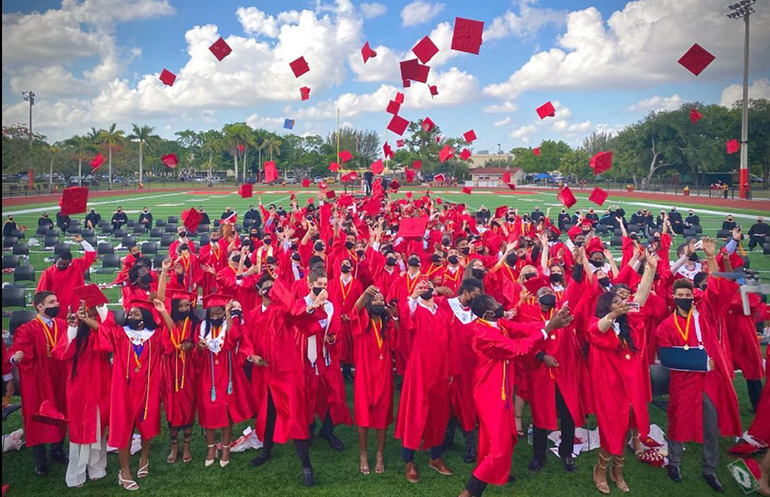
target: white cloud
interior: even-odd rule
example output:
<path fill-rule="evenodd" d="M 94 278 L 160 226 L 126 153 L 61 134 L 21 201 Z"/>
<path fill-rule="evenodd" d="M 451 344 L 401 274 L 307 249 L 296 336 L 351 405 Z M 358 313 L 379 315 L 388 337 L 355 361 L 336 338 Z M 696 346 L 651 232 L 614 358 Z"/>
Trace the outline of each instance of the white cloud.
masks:
<path fill-rule="evenodd" d="M 376 57 L 370 59 L 364 64 L 360 49 L 353 52 L 348 56 L 348 63 L 353 71 L 356 75 L 358 81 L 365 82 L 400 81 L 400 69 L 399 62 L 405 59 L 406 55 L 404 52 L 399 52 L 382 45 L 374 46 L 369 46 L 377 53 Z"/>
<path fill-rule="evenodd" d="M 575 144 L 596 127 L 588 120 L 575 123 L 571 122 L 572 112 L 569 108 L 564 106 L 558 101 L 552 101 L 555 111 L 555 116 L 542 119 L 536 116 L 530 124 L 524 125 L 512 131 L 509 136 L 518 140 L 524 144 L 529 144 L 533 142 L 538 142 L 547 139 L 563 139 L 571 143 Z"/>
<path fill-rule="evenodd" d="M 770 80 L 767 78 L 761 78 L 751 82 L 749 86 L 749 99 L 770 99 Z M 735 102 L 743 99 L 743 87 L 739 84 L 734 84 L 725 88 L 721 94 L 720 105 L 731 108 Z"/>
<path fill-rule="evenodd" d="M 605 23 L 601 13 L 593 7 L 569 13 L 566 30 L 557 40 L 557 47 L 537 53 L 504 82 L 487 86 L 484 91 L 487 95 L 509 99 L 529 90 L 565 89 L 642 88 L 675 81 L 697 84 L 695 77 L 677 63 L 678 58 L 696 41 L 715 55 L 716 59 L 699 77 L 700 82 L 707 81 L 738 73 L 741 67 L 743 38 L 737 24 L 724 18 L 725 4 L 720 0 L 638 0 L 626 4 L 622 9 L 613 13 Z M 755 52 L 752 66 L 758 71 L 764 71 L 770 64 L 770 50 Z M 752 44 L 758 47 L 770 45 L 770 30 L 764 29 L 753 32 Z M 755 26 L 770 26 L 770 9 L 758 9 L 752 20 Z"/>
<path fill-rule="evenodd" d="M 434 3 L 422 0 L 418 0 L 406 5 L 401 12 L 402 25 L 406 27 L 413 26 L 429 22 L 442 11 L 445 5 L 438 2 Z"/>
<path fill-rule="evenodd" d="M 364 19 L 373 19 L 379 17 L 383 15 L 387 12 L 387 7 L 380 3 L 362 3 L 359 8 L 361 15 Z"/>
<path fill-rule="evenodd" d="M 521 38 L 534 36 L 539 29 L 547 25 L 560 26 L 564 24 L 567 13 L 563 11 L 555 11 L 551 9 L 543 9 L 530 6 L 538 1 L 519 0 L 519 15 L 510 10 L 499 16 L 494 18 L 482 35 L 485 42 L 505 38 L 512 35 Z"/>
<path fill-rule="evenodd" d="M 253 128 L 265 128 L 269 129 L 283 126 L 285 118 L 263 117 L 255 113 L 248 116 L 244 122 Z"/>
<path fill-rule="evenodd" d="M 510 123 L 511 122 L 511 118 L 509 117 L 505 117 L 504 119 L 497 121 L 494 123 L 494 127 L 501 127 L 506 125 Z"/>
<path fill-rule="evenodd" d="M 488 105 L 482 108 L 483 113 L 501 113 L 514 112 L 518 110 L 518 105 L 514 102 L 510 100 L 504 102 L 501 104 L 494 104 Z"/>
<path fill-rule="evenodd" d="M 630 111 L 645 111 L 649 110 L 656 111 L 668 111 L 678 109 L 682 103 L 682 99 L 677 93 L 669 97 L 666 97 L 658 95 L 645 99 L 639 101 L 626 108 Z"/>

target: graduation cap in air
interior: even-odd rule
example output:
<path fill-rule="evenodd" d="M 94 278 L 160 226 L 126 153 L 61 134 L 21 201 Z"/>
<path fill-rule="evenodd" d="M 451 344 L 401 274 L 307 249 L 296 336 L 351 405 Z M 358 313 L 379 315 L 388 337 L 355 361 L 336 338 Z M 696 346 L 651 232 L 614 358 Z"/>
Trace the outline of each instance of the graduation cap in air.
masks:
<path fill-rule="evenodd" d="M 534 297 L 540 288 L 547 286 L 549 286 L 549 281 L 541 276 L 538 276 L 524 281 L 523 285 Z"/>
<path fill-rule="evenodd" d="M 383 151 L 384 157 L 388 158 L 392 158 L 394 154 L 390 145 L 386 142 L 383 147 Z"/>
<path fill-rule="evenodd" d="M 67 215 L 85 213 L 88 199 L 88 187 L 69 187 L 62 190 L 62 195 L 59 202 L 61 215 Z"/>
<path fill-rule="evenodd" d="M 342 163 L 346 163 L 351 160 L 353 159 L 353 157 L 351 153 L 347 150 L 342 150 L 339 154 L 339 159 Z"/>
<path fill-rule="evenodd" d="M 460 156 L 463 160 L 468 161 L 472 155 L 471 151 L 469 149 L 465 148 L 461 151 Z"/>
<path fill-rule="evenodd" d="M 547 117 L 555 117 L 555 109 L 551 102 L 549 101 L 544 104 L 536 109 L 536 111 L 541 120 Z"/>
<path fill-rule="evenodd" d="M 397 92 L 395 98 L 394 96 L 394 101 L 399 104 L 403 104 L 404 100 L 404 94 L 400 92 Z"/>
<path fill-rule="evenodd" d="M 300 56 L 299 58 L 293 61 L 289 64 L 291 69 L 293 72 L 296 78 L 298 78 L 309 71 L 309 67 L 303 56 Z"/>
<path fill-rule="evenodd" d="M 506 216 L 508 208 L 506 205 L 502 205 L 504 206 L 500 206 L 495 209 L 495 218 L 497 218 L 504 219 Z"/>
<path fill-rule="evenodd" d="M 90 165 L 92 169 L 92 172 L 96 171 L 103 163 L 104 162 L 104 158 L 101 153 L 97 153 L 93 160 L 90 161 Z"/>
<path fill-rule="evenodd" d="M 478 54 L 482 43 L 482 39 L 484 24 L 483 22 L 456 17 L 455 21 L 451 46 L 452 50 L 475 54 Z"/>
<path fill-rule="evenodd" d="M 214 293 L 215 294 L 210 294 L 203 297 L 203 305 L 204 309 L 209 309 L 215 307 L 226 307 L 228 303 L 233 299 L 227 295 Z"/>
<path fill-rule="evenodd" d="M 541 152 L 539 147 L 537 147 L 533 149 L 533 154 L 536 156 L 540 156 Z"/>
<path fill-rule="evenodd" d="M 328 168 L 330 172 L 336 172 L 338 171 L 340 166 L 339 164 L 335 162 L 331 162 Z"/>
<path fill-rule="evenodd" d="M 594 175 L 598 175 L 611 169 L 612 165 L 612 151 L 600 151 L 592 157 L 589 164 L 590 168 L 594 171 Z"/>
<path fill-rule="evenodd" d="M 463 193 L 470 195 L 472 192 L 472 188 L 470 187 L 463 187 L 462 190 Z"/>
<path fill-rule="evenodd" d="M 176 75 L 165 69 L 164 68 L 159 77 L 159 78 L 161 82 L 168 86 L 173 86 L 174 83 L 176 78 Z"/>
<path fill-rule="evenodd" d="M 407 183 L 411 183 L 414 179 L 416 174 L 414 170 L 411 170 L 407 168 L 405 168 L 405 172 L 406 180 Z"/>
<path fill-rule="evenodd" d="M 698 76 L 716 57 L 710 53 L 698 44 L 696 43 L 677 61 L 680 64 L 696 76 Z"/>
<path fill-rule="evenodd" d="M 163 155 L 161 159 L 164 165 L 169 168 L 175 168 L 178 164 L 179 161 L 177 156 L 173 153 Z"/>
<path fill-rule="evenodd" d="M 321 181 L 318 185 L 319 189 L 324 190 L 326 189 L 328 185 L 327 184 L 325 181 Z M 311 199 L 312 201 L 312 198 Z"/>
<path fill-rule="evenodd" d="M 690 112 L 689 116 L 692 124 L 694 124 L 698 121 L 703 117 L 703 114 L 698 111 L 697 109 L 693 108 Z"/>
<path fill-rule="evenodd" d="M 388 186 L 393 192 L 397 192 L 401 185 L 398 181 L 394 179 L 394 180 L 391 181 Z"/>
<path fill-rule="evenodd" d="M 308 178 L 304 178 L 302 181 L 302 186 L 305 187 L 309 187 L 310 185 L 310 179 Z"/>
<path fill-rule="evenodd" d="M 381 174 L 384 170 L 383 160 L 379 159 L 378 160 L 371 164 L 371 169 L 372 173 L 376 175 Z"/>
<path fill-rule="evenodd" d="M 209 49 L 219 61 L 221 61 L 232 52 L 231 48 L 225 41 L 221 36 L 220 38 L 209 47 Z"/>
<path fill-rule="evenodd" d="M 269 183 L 278 179 L 278 174 L 275 162 L 273 161 L 268 161 L 264 163 L 264 176 L 265 182 Z"/>
<path fill-rule="evenodd" d="M 369 42 L 367 41 L 361 50 L 364 64 L 365 63 L 371 58 L 373 58 L 377 56 L 377 52 L 370 48 Z"/>
<path fill-rule="evenodd" d="M 400 148 L 404 146 L 404 140 L 402 139 L 398 139 L 396 142 L 398 148 Z"/>
<path fill-rule="evenodd" d="M 77 287 L 73 290 L 76 296 L 85 302 L 86 306 L 93 308 L 110 302 L 108 300 L 99 287 L 95 284 L 89 284 L 87 285 Z"/>
<path fill-rule="evenodd" d="M 375 217 L 380 210 L 381 206 L 381 201 L 379 197 L 375 197 L 373 196 L 363 204 L 362 209 L 371 217 Z"/>
<path fill-rule="evenodd" d="M 239 186 L 239 194 L 241 198 L 249 198 L 253 196 L 253 184 L 249 183 L 244 183 Z"/>
<path fill-rule="evenodd" d="M 357 180 L 358 178 L 358 173 L 355 171 L 351 171 L 348 175 L 350 180 L 353 181 Z"/>
<path fill-rule="evenodd" d="M 434 181 L 437 182 L 442 182 L 446 179 L 444 174 L 438 174 L 434 176 Z"/>
<path fill-rule="evenodd" d="M 570 187 L 564 187 L 557 196 L 557 198 L 566 208 L 570 208 L 576 203 L 576 199 L 569 188 Z"/>
<path fill-rule="evenodd" d="M 516 188 L 516 187 L 515 183 L 511 182 L 507 184 L 510 190 L 515 190 Z"/>
<path fill-rule="evenodd" d="M 588 199 L 590 201 L 600 206 L 602 206 L 608 196 L 608 192 L 598 187 L 593 190 Z"/>
<path fill-rule="evenodd" d="M 339 207 L 347 207 L 352 205 L 354 201 L 354 196 L 351 194 L 347 194 L 340 196 L 337 203 L 338 203 Z"/>
<path fill-rule="evenodd" d="M 433 43 L 429 36 L 424 36 L 412 49 L 413 53 L 414 53 L 422 64 L 427 64 L 430 60 L 439 50 L 437 46 Z"/>
<path fill-rule="evenodd" d="M 432 97 L 435 96 L 437 96 L 439 93 L 436 85 L 429 85 L 429 90 Z"/>
<path fill-rule="evenodd" d="M 422 128 L 426 133 L 431 131 L 435 126 L 435 123 L 428 117 L 427 117 L 422 121 L 421 126 Z"/>
<path fill-rule="evenodd" d="M 202 216 L 198 210 L 194 208 L 190 208 L 189 210 L 183 211 L 181 216 L 183 224 L 188 230 L 190 232 L 195 233 L 202 219 Z"/>
<path fill-rule="evenodd" d="M 445 161 L 454 156 L 455 151 L 451 146 L 447 145 L 445 145 L 440 152 L 439 156 L 440 162 L 441 163 L 445 162 Z"/>
<path fill-rule="evenodd" d="M 424 236 L 426 227 L 428 222 L 428 217 L 424 216 L 423 217 L 413 218 L 401 218 L 399 222 L 399 230 L 397 236 L 403 238 L 420 238 Z"/>
<path fill-rule="evenodd" d="M 474 130 L 472 129 L 463 134 L 464 139 L 468 142 L 471 143 L 477 139 L 477 137 Z"/>
<path fill-rule="evenodd" d="M 291 119 L 285 119 L 283 127 L 286 129 L 293 129 L 293 128 L 295 124 L 295 120 Z"/>
<path fill-rule="evenodd" d="M 311 91 L 309 87 L 305 86 L 300 88 L 300 93 L 302 102 L 303 101 L 305 101 L 309 99 L 310 91 Z"/>
<path fill-rule="evenodd" d="M 420 170 L 422 166 L 422 162 L 419 160 L 415 160 L 414 162 L 413 160 L 412 168 L 415 170 Z"/>
<path fill-rule="evenodd" d="M 388 105 L 385 111 L 394 115 L 397 115 L 400 109 L 401 104 L 393 100 L 391 100 Z"/>
<path fill-rule="evenodd" d="M 415 58 L 400 62 L 401 75 L 405 86 L 409 86 L 406 83 L 411 80 L 423 83 L 427 83 L 428 76 L 430 71 L 430 67 L 419 63 L 419 60 Z"/>
<path fill-rule="evenodd" d="M 408 121 L 405 119 L 397 115 L 394 115 L 388 125 L 387 129 L 399 135 L 403 135 L 403 134 L 406 129 L 408 125 Z"/>
<path fill-rule="evenodd" d="M 503 173 L 502 177 L 502 181 L 507 184 L 511 182 L 511 172 L 509 171 L 507 171 Z"/>
<path fill-rule="evenodd" d="M 737 139 L 732 139 L 726 142 L 726 146 L 727 154 L 732 154 L 738 152 L 740 149 L 740 144 Z"/>
<path fill-rule="evenodd" d="M 330 191 L 326 191 L 325 194 L 326 198 L 330 200 L 336 197 L 336 192 L 333 190 L 328 190 Z"/>
<path fill-rule="evenodd" d="M 61 428 L 67 428 L 69 421 L 54 405 L 50 400 L 46 399 L 41 404 L 38 412 L 33 415 L 33 420 L 39 423 L 57 426 Z"/>

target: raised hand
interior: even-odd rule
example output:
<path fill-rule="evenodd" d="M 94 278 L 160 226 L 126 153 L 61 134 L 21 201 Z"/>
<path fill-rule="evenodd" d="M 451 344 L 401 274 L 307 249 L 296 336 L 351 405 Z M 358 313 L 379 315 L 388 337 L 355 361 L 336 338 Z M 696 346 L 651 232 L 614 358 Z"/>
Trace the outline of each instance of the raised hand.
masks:
<path fill-rule="evenodd" d="M 546 331 L 550 332 L 551 331 L 556 329 L 561 328 L 569 324 L 573 320 L 573 316 L 571 315 L 567 306 L 563 306 L 553 315 L 546 326 Z"/>
<path fill-rule="evenodd" d="M 84 239 L 81 234 L 77 234 L 73 235 L 73 241 L 76 243 L 80 243 L 84 241 Z"/>
<path fill-rule="evenodd" d="M 716 246 L 715 240 L 708 237 L 704 236 L 701 243 L 703 251 L 707 257 L 711 257 L 715 256 L 716 250 L 715 246 Z"/>

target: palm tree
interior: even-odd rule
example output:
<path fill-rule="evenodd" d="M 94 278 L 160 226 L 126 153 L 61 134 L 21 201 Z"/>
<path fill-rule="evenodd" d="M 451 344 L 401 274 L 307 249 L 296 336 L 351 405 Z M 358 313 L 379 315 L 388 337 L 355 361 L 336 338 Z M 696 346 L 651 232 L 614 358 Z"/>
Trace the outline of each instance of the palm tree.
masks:
<path fill-rule="evenodd" d="M 82 161 L 87 158 L 87 153 L 95 149 L 93 142 L 89 136 L 82 136 L 76 135 L 66 140 L 64 144 L 74 152 L 74 158 L 78 160 L 78 186 L 82 186 Z"/>
<path fill-rule="evenodd" d="M 56 145 L 52 145 L 47 148 L 50 154 L 50 159 L 49 182 L 49 191 L 53 193 L 53 171 L 54 161 L 55 157 L 59 155 L 62 149 L 61 146 Z"/>
<path fill-rule="evenodd" d="M 147 125 L 139 126 L 136 124 L 132 123 L 132 134 L 128 136 L 129 139 L 134 140 L 138 140 L 139 144 L 139 184 L 143 185 L 143 167 L 144 161 L 143 154 L 145 145 L 150 146 L 153 141 L 159 138 L 158 136 L 153 134 L 154 128 Z"/>
<path fill-rule="evenodd" d="M 212 166 L 214 165 L 213 160 L 214 154 L 219 153 L 222 149 L 223 142 L 216 132 L 211 132 L 206 134 L 203 140 L 203 144 L 201 148 L 202 152 L 209 154 L 208 167 L 208 186 L 212 187 Z"/>
<path fill-rule="evenodd" d="M 266 154 L 268 154 L 272 162 L 273 159 L 274 152 L 276 156 L 280 156 L 280 147 L 283 142 L 276 137 L 273 136 L 266 139 L 263 143 L 266 149 Z"/>
<path fill-rule="evenodd" d="M 108 189 L 112 190 L 112 154 L 114 146 L 123 141 L 125 137 L 124 130 L 116 130 L 116 123 L 112 123 L 107 130 L 102 130 L 99 137 L 100 143 L 107 145 L 108 151 Z"/>
<path fill-rule="evenodd" d="M 247 130 L 249 135 L 252 129 L 244 123 L 235 123 L 231 124 L 228 124 L 223 127 L 223 130 L 226 146 L 230 153 L 234 159 L 234 172 L 236 185 L 238 182 L 238 169 L 239 145 L 241 145 L 244 137 L 247 133 Z"/>

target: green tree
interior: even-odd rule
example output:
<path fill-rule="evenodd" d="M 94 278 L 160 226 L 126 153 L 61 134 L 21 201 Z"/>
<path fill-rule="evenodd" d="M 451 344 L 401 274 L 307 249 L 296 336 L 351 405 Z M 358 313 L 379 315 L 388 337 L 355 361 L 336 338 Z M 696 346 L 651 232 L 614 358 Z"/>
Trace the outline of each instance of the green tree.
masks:
<path fill-rule="evenodd" d="M 112 162 L 113 156 L 113 152 L 125 139 L 125 134 L 123 130 L 118 130 L 116 123 L 111 123 L 109 128 L 101 131 L 97 139 L 99 143 L 106 145 L 108 154 L 108 189 L 112 190 L 112 177 L 113 167 Z"/>
<path fill-rule="evenodd" d="M 65 143 L 66 147 L 70 150 L 72 156 L 78 163 L 78 186 L 82 186 L 82 162 L 89 157 L 89 153 L 95 150 L 95 146 L 91 137 L 89 136 L 82 136 L 76 135 L 66 140 Z"/>
<path fill-rule="evenodd" d="M 589 165 L 591 154 L 583 148 L 579 148 L 574 150 L 571 150 L 562 157 L 559 168 L 559 171 L 565 175 L 573 175 L 579 179 L 591 178 L 592 171 Z"/>
<path fill-rule="evenodd" d="M 52 145 L 48 147 L 50 158 L 49 181 L 49 192 L 53 192 L 53 172 L 55 159 L 61 154 L 62 148 L 59 144 L 55 145 Z"/>
<path fill-rule="evenodd" d="M 139 184 L 143 184 L 144 164 L 144 152 L 145 146 L 149 148 L 154 141 L 158 139 L 157 135 L 153 134 L 154 128 L 147 125 L 140 126 L 136 124 L 132 123 L 132 134 L 128 136 L 128 139 L 138 141 L 139 145 Z"/>
<path fill-rule="evenodd" d="M 212 186 L 212 169 L 215 165 L 214 161 L 214 157 L 222 152 L 226 145 L 224 137 L 219 131 L 211 130 L 204 133 L 202 137 L 202 144 L 201 149 L 203 154 L 208 154 L 208 160 L 206 164 L 208 167 L 208 186 Z"/>
<path fill-rule="evenodd" d="M 540 152 L 540 156 L 535 156 L 532 148 L 513 148 L 510 153 L 515 155 L 514 166 L 519 167 L 526 173 L 548 173 L 559 170 L 562 158 L 573 149 L 563 141 L 544 140 L 539 146 Z"/>

